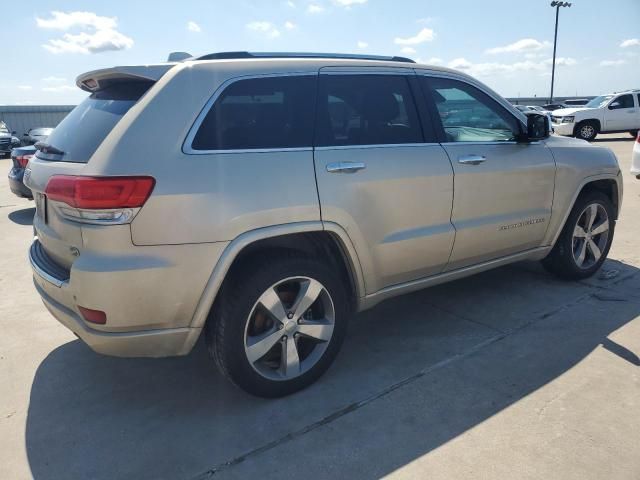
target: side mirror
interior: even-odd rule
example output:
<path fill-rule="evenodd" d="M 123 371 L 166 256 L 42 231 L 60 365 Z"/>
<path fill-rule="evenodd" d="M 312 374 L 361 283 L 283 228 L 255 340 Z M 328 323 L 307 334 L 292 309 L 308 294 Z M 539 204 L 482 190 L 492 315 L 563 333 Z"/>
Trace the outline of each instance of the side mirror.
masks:
<path fill-rule="evenodd" d="M 549 119 L 547 115 L 541 114 L 528 114 L 527 117 L 527 128 L 526 141 L 535 141 L 544 139 L 549 136 L 550 128 Z"/>
<path fill-rule="evenodd" d="M 616 101 L 610 104 L 608 108 L 611 109 L 615 109 L 620 107 L 620 102 Z"/>

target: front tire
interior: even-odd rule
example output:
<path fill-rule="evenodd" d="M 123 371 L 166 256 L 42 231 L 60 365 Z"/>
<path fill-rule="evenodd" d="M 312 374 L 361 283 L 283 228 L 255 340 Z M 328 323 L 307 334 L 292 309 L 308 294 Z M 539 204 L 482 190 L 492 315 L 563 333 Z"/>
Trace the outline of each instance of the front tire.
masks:
<path fill-rule="evenodd" d="M 589 192 L 579 197 L 575 204 L 557 241 L 549 255 L 542 262 L 544 267 L 552 273 L 564 279 L 571 280 L 577 280 L 589 277 L 597 272 L 607 257 L 613 238 L 615 226 L 615 209 L 610 199 L 601 192 Z"/>
<path fill-rule="evenodd" d="M 253 261 L 244 261 L 225 282 L 208 320 L 205 332 L 208 349 L 221 371 L 232 383 L 251 394 L 262 397 L 281 397 L 301 390 L 317 380 L 331 365 L 339 350 L 346 334 L 349 310 L 344 285 L 339 276 L 326 263 L 304 256 L 285 252 L 274 257 L 253 257 Z"/>
<path fill-rule="evenodd" d="M 576 126 L 574 134 L 576 138 L 582 139 L 588 141 L 594 140 L 599 132 L 598 126 L 596 122 L 590 121 L 583 121 Z"/>

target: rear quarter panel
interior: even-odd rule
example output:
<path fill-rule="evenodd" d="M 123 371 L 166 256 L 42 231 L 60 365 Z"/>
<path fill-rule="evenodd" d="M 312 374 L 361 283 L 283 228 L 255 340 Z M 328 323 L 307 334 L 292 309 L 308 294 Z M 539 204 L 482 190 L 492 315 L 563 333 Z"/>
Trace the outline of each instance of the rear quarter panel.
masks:
<path fill-rule="evenodd" d="M 183 153 L 183 143 L 192 125 L 210 98 L 223 83 L 231 78 L 266 73 L 264 65 L 241 63 L 241 69 L 232 62 L 211 62 L 206 64 L 186 64 L 176 66 L 160 79 L 118 124 L 93 157 L 90 164 L 92 169 L 108 175 L 152 175 L 156 180 L 154 191 L 131 225 L 133 243 L 137 245 L 155 245 L 215 242 L 231 240 L 247 230 L 285 223 L 320 220 L 320 211 L 315 182 L 312 150 L 286 152 L 187 154 Z M 290 72 L 292 67 L 274 65 L 271 73 Z M 295 71 L 317 72 L 317 67 L 310 66 L 305 70 L 298 66 Z"/>

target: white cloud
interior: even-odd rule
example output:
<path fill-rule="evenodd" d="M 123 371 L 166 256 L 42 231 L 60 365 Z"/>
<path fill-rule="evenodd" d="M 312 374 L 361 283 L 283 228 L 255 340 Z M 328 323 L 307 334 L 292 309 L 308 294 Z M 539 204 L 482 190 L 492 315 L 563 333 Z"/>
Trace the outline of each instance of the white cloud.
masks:
<path fill-rule="evenodd" d="M 189 31 L 198 33 L 201 32 L 201 28 L 197 23 L 193 21 L 189 21 L 187 24 L 187 30 Z"/>
<path fill-rule="evenodd" d="M 333 3 L 340 6 L 345 7 L 350 7 L 354 5 L 359 5 L 367 3 L 368 0 L 333 0 Z"/>
<path fill-rule="evenodd" d="M 417 45 L 426 42 L 431 41 L 435 38 L 435 34 L 433 30 L 428 28 L 423 28 L 419 33 L 412 37 L 404 38 L 399 37 L 395 38 L 394 43 L 398 45 Z"/>
<path fill-rule="evenodd" d="M 117 17 L 103 17 L 91 12 L 68 12 L 52 11 L 50 19 L 36 18 L 37 26 L 44 29 L 66 30 L 75 29 L 81 30 L 78 34 L 66 33 L 60 38 L 51 39 L 42 47 L 54 54 L 67 53 L 79 53 L 86 54 L 107 51 L 115 51 L 130 48 L 135 44 L 132 39 L 116 30 L 117 24 Z"/>
<path fill-rule="evenodd" d="M 601 67 L 615 67 L 623 65 L 627 63 L 627 61 L 623 59 L 619 59 L 617 60 L 604 60 L 599 63 L 600 68 Z"/>
<path fill-rule="evenodd" d="M 438 65 L 443 64 L 443 60 L 440 58 L 436 57 L 432 57 L 428 59 L 426 63 L 434 65 Z"/>
<path fill-rule="evenodd" d="M 535 39 L 529 38 L 521 39 L 511 44 L 504 46 L 491 48 L 486 50 L 485 53 L 491 54 L 510 53 L 522 53 L 542 50 L 551 46 L 550 42 L 546 41 L 541 42 Z"/>
<path fill-rule="evenodd" d="M 311 14 L 315 14 L 320 13 L 324 11 L 324 7 L 320 6 L 322 5 L 313 4 L 309 4 L 307 8 L 307 12 Z"/>
<path fill-rule="evenodd" d="M 543 73 L 551 68 L 552 59 L 548 59 L 536 62 L 528 60 L 512 63 L 499 63 L 495 62 L 481 63 L 473 63 L 463 58 L 458 58 L 449 62 L 447 66 L 456 69 L 461 70 L 473 76 L 509 75 L 517 72 L 530 71 Z M 569 57 L 560 57 L 556 59 L 556 66 L 560 67 L 573 66 L 578 62 L 574 59 Z"/>
<path fill-rule="evenodd" d="M 367 42 L 363 41 L 358 41 L 357 43 L 357 47 L 360 49 L 365 49 L 370 45 Z"/>
<path fill-rule="evenodd" d="M 407 54 L 412 54 L 416 53 L 416 52 L 415 48 L 407 46 L 406 46 L 401 49 L 401 51 L 402 53 Z"/>
<path fill-rule="evenodd" d="M 258 32 L 263 34 L 269 38 L 276 38 L 280 36 L 280 32 L 272 23 L 265 21 L 255 21 L 247 24 L 246 27 L 250 30 Z"/>
<path fill-rule="evenodd" d="M 117 17 L 107 17 L 99 16 L 92 12 L 80 11 L 76 11 L 67 13 L 59 11 L 52 11 L 49 19 L 36 18 L 37 26 L 41 28 L 49 29 L 68 30 L 75 27 L 87 28 L 91 27 L 97 30 L 114 29 L 117 27 Z"/>
<path fill-rule="evenodd" d="M 30 85 L 18 85 L 18 87 L 17 87 L 19 90 L 26 91 L 32 90 L 33 87 Z"/>
<path fill-rule="evenodd" d="M 630 38 L 632 39 L 628 39 L 621 42 L 620 47 L 624 48 L 636 46 L 640 46 L 640 39 L 636 38 Z"/>
<path fill-rule="evenodd" d="M 286 21 L 284 25 L 287 30 L 293 30 L 297 28 L 297 25 L 294 23 L 290 21 Z"/>
<path fill-rule="evenodd" d="M 292 1 L 290 0 L 288 2 L 287 0 L 287 5 L 291 8 L 296 8 L 296 4 Z"/>

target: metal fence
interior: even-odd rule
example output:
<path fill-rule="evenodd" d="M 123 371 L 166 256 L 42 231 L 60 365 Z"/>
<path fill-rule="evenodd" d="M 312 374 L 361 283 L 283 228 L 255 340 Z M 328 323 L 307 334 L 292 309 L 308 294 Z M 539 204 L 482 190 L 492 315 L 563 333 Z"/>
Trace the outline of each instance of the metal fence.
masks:
<path fill-rule="evenodd" d="M 75 107 L 74 105 L 44 106 L 28 105 L 30 106 L 0 106 L 0 120 L 5 122 L 10 131 L 16 131 L 14 135 L 20 138 L 31 128 L 44 127 L 56 127 L 65 116 Z"/>

